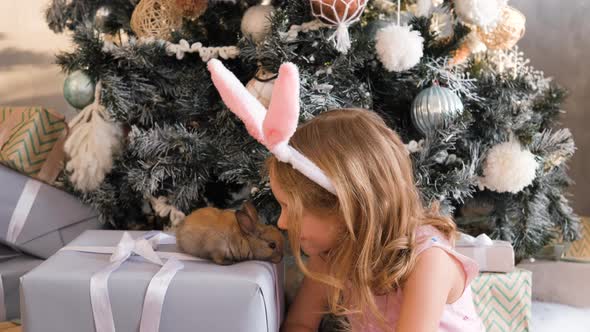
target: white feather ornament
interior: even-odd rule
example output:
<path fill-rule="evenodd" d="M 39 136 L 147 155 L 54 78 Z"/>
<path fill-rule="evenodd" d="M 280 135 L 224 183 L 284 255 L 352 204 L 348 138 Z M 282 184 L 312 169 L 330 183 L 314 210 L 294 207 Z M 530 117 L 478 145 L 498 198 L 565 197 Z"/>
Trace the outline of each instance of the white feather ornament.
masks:
<path fill-rule="evenodd" d="M 424 40 L 418 31 L 414 31 L 408 26 L 400 26 L 396 24 L 392 24 L 384 28 L 380 29 L 377 33 L 375 38 L 376 42 L 375 46 L 378 58 L 387 70 L 399 72 L 407 70 L 419 63 L 423 55 L 423 46 Z"/>
<path fill-rule="evenodd" d="M 484 177 L 479 179 L 480 188 L 486 187 L 491 190 L 499 192 L 504 192 L 517 193 L 532 183 L 536 176 L 536 171 L 538 164 L 533 153 L 528 150 L 523 148 L 515 138 L 511 137 L 509 141 L 497 145 L 491 148 L 486 158 L 484 168 Z"/>
<path fill-rule="evenodd" d="M 507 0 L 455 0 L 454 5 L 455 11 L 457 15 L 464 23 L 471 24 L 478 26 L 485 31 L 487 31 L 495 27 L 501 15 L 503 8 L 507 4 Z"/>
<path fill-rule="evenodd" d="M 69 124 L 71 129 L 70 134 L 65 143 L 64 149 L 69 159 L 66 165 L 66 171 L 70 172 L 69 178 L 76 188 L 83 192 L 88 192 L 96 189 L 103 182 L 105 175 L 111 171 L 113 164 L 113 155 L 120 152 L 123 133 L 119 125 L 113 122 L 103 106 L 99 104 L 101 87 L 99 82 L 96 88 L 96 94 L 94 102 L 83 109 Z"/>

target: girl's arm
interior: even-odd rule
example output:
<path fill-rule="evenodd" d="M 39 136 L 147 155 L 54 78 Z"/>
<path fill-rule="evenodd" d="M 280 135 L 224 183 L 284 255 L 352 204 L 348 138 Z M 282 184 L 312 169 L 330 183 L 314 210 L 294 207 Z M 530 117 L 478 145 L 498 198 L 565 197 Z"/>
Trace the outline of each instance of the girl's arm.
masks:
<path fill-rule="evenodd" d="M 432 247 L 419 255 L 415 268 L 411 273 L 403 288 L 403 297 L 400 315 L 396 332 L 434 332 L 438 330 L 440 319 L 446 303 L 452 303 L 462 296 L 465 285 L 466 277 L 461 263 L 440 248 Z"/>
<path fill-rule="evenodd" d="M 286 319 L 281 328 L 281 332 L 314 332 L 318 329 L 325 310 L 327 306 L 326 289 L 325 285 L 309 278 L 305 277 L 299 290 L 290 308 Z M 310 256 L 307 263 L 307 268 L 311 271 L 315 272 L 326 273 L 326 267 L 324 261 L 318 256 Z"/>

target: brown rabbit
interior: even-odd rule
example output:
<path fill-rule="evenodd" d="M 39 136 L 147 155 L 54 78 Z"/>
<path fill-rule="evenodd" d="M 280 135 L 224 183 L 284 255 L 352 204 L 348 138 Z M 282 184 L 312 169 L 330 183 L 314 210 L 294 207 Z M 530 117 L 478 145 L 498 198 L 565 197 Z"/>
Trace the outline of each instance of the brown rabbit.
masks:
<path fill-rule="evenodd" d="M 248 202 L 239 211 L 223 210 L 211 207 L 207 207 L 196 210 L 186 217 L 176 230 L 177 245 L 181 251 L 197 257 L 213 260 L 216 264 L 226 265 L 247 260 L 261 260 L 279 263 L 283 256 L 283 236 L 276 227 L 259 222 L 258 214 L 252 203 Z"/>

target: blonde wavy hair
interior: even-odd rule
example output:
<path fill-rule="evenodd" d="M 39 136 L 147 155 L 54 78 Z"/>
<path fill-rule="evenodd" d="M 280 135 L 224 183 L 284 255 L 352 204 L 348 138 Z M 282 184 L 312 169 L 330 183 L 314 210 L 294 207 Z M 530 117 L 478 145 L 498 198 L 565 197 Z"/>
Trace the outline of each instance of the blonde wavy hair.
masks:
<path fill-rule="evenodd" d="M 299 127 L 290 141 L 291 145 L 319 166 L 334 183 L 337 197 L 330 193 L 291 167 L 272 156 L 266 160 L 266 169 L 277 181 L 285 193 L 289 208 L 287 217 L 289 239 L 296 262 L 304 275 L 328 286 L 328 312 L 340 316 L 363 313 L 370 313 L 379 323 L 383 330 L 388 330 L 385 317 L 378 309 L 374 296 L 389 293 L 401 288 L 416 262 L 416 246 L 415 229 L 421 225 L 432 225 L 453 241 L 456 227 L 452 219 L 439 215 L 437 206 L 428 210 L 424 208 L 414 181 L 410 157 L 400 137 L 386 125 L 382 118 L 372 111 L 360 109 L 338 109 L 322 113 Z M 307 269 L 301 258 L 299 219 L 304 209 L 325 213 L 337 213 L 345 226 L 336 247 L 331 248 L 326 258 L 329 270 L 328 274 L 315 273 Z"/>

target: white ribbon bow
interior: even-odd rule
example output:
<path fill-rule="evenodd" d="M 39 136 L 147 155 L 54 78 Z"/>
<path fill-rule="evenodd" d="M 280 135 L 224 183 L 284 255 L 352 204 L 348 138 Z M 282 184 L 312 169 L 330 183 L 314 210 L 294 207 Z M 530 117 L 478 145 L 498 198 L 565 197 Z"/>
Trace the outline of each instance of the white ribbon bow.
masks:
<path fill-rule="evenodd" d="M 163 266 L 150 282 L 144 301 L 140 325 L 140 332 L 158 332 L 164 299 L 168 287 L 176 272 L 185 266 L 177 259 L 172 257 L 164 264 L 154 250 L 161 244 L 168 243 L 174 243 L 175 237 L 159 232 L 150 232 L 135 241 L 128 232 L 124 232 L 120 241 L 110 258 L 110 264 L 93 275 L 90 282 L 91 300 L 96 332 L 115 332 L 114 320 L 108 290 L 108 280 L 112 272 L 116 270 L 128 259 L 134 255 L 139 256 L 152 263 Z"/>
<path fill-rule="evenodd" d="M 476 237 L 474 237 L 464 233 L 460 233 L 460 238 L 455 245 L 460 246 L 466 246 L 479 247 L 490 246 L 495 245 L 493 241 L 490 237 L 485 234 L 481 234 Z"/>

